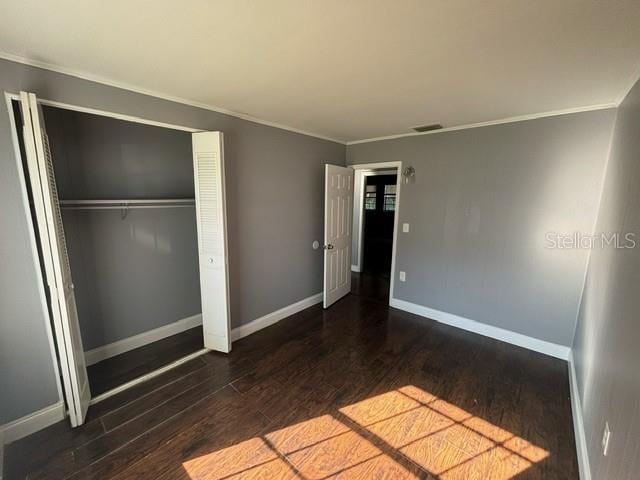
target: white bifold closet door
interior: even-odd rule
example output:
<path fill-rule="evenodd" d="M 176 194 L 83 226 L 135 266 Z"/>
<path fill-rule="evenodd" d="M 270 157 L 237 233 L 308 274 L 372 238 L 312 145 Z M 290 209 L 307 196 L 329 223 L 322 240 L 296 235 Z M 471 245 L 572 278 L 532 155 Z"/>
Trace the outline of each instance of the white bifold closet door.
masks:
<path fill-rule="evenodd" d="M 228 353 L 231 349 L 227 241 L 223 137 L 222 132 L 199 132 L 192 134 L 198 243 L 201 296 L 204 340 L 205 348 Z"/>
<path fill-rule="evenodd" d="M 325 309 L 351 291 L 351 252 L 353 201 L 353 185 L 354 169 L 325 164 L 325 213 L 324 236 L 324 278 L 323 305 Z"/>
<path fill-rule="evenodd" d="M 74 290 L 51 155 L 42 112 L 35 95 L 31 93 L 21 92 L 20 96 L 23 121 L 23 134 L 29 174 L 47 284 L 49 289 L 49 297 L 66 400 L 72 426 L 81 425 L 84 421 L 91 397 L 89 384 L 76 306 Z"/>

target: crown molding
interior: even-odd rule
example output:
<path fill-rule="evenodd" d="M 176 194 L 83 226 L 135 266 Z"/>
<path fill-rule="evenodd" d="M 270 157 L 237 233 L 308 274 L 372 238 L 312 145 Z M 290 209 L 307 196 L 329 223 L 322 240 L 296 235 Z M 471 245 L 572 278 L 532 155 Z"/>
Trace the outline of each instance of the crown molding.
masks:
<path fill-rule="evenodd" d="M 101 84 L 177 103 L 220 113 L 251 122 L 300 134 L 345 145 L 346 141 L 299 129 L 290 126 L 265 120 L 245 114 L 212 105 L 154 91 L 80 71 L 45 62 L 34 60 L 24 57 L 6 52 L 0 50 L 0 59 L 11 61 L 17 63 L 47 70 L 66 75 Z"/>
<path fill-rule="evenodd" d="M 433 135 L 441 133 L 482 127 L 503 124 L 512 123 L 548 117 L 600 110 L 618 107 L 618 103 L 611 102 L 611 103 L 600 104 L 581 107 L 571 108 L 511 117 L 489 121 L 450 127 L 424 132 L 413 132 L 377 137 L 346 142 L 347 146 L 378 141 L 418 136 Z"/>
<path fill-rule="evenodd" d="M 483 122 L 454 126 L 426 132 L 412 132 L 348 141 L 327 136 L 262 119 L 216 106 L 154 91 L 80 71 L 41 61 L 34 60 L 21 56 L 2 51 L 0 51 L 0 58 L 17 63 L 47 70 L 93 82 L 185 105 L 212 111 L 255 123 L 349 146 L 364 143 L 408 137 L 435 134 L 501 124 L 512 123 L 549 117 L 613 108 L 617 108 L 640 78 L 640 65 L 632 75 L 628 83 L 615 102 L 563 109 L 510 117 Z"/>

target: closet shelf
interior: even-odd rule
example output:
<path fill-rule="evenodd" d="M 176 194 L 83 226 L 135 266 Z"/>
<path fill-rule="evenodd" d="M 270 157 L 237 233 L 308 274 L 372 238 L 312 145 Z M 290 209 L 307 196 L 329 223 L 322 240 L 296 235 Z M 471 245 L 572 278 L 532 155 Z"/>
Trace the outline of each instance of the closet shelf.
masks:
<path fill-rule="evenodd" d="M 90 199 L 76 200 L 60 200 L 61 207 L 65 209 L 116 209 L 120 210 L 124 209 L 145 208 L 170 208 L 195 207 L 195 198 L 167 198 L 165 199 L 106 199 L 94 200 Z"/>

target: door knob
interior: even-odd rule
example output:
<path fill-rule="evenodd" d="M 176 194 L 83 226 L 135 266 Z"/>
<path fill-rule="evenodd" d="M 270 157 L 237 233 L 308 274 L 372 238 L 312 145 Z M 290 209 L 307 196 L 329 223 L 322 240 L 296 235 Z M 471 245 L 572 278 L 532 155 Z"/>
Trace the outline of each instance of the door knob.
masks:
<path fill-rule="evenodd" d="M 323 246 L 323 249 L 330 250 L 334 248 L 335 247 L 331 244 L 328 244 Z"/>

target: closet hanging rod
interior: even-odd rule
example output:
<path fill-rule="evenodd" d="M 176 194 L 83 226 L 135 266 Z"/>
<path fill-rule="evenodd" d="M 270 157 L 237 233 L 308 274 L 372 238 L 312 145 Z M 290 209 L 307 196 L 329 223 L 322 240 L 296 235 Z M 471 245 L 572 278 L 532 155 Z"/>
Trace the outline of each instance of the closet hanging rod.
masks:
<path fill-rule="evenodd" d="M 99 200 L 60 200 L 61 208 L 70 209 L 122 209 L 145 208 L 168 208 L 191 207 L 195 206 L 195 199 L 191 198 L 184 199 L 121 199 Z"/>

